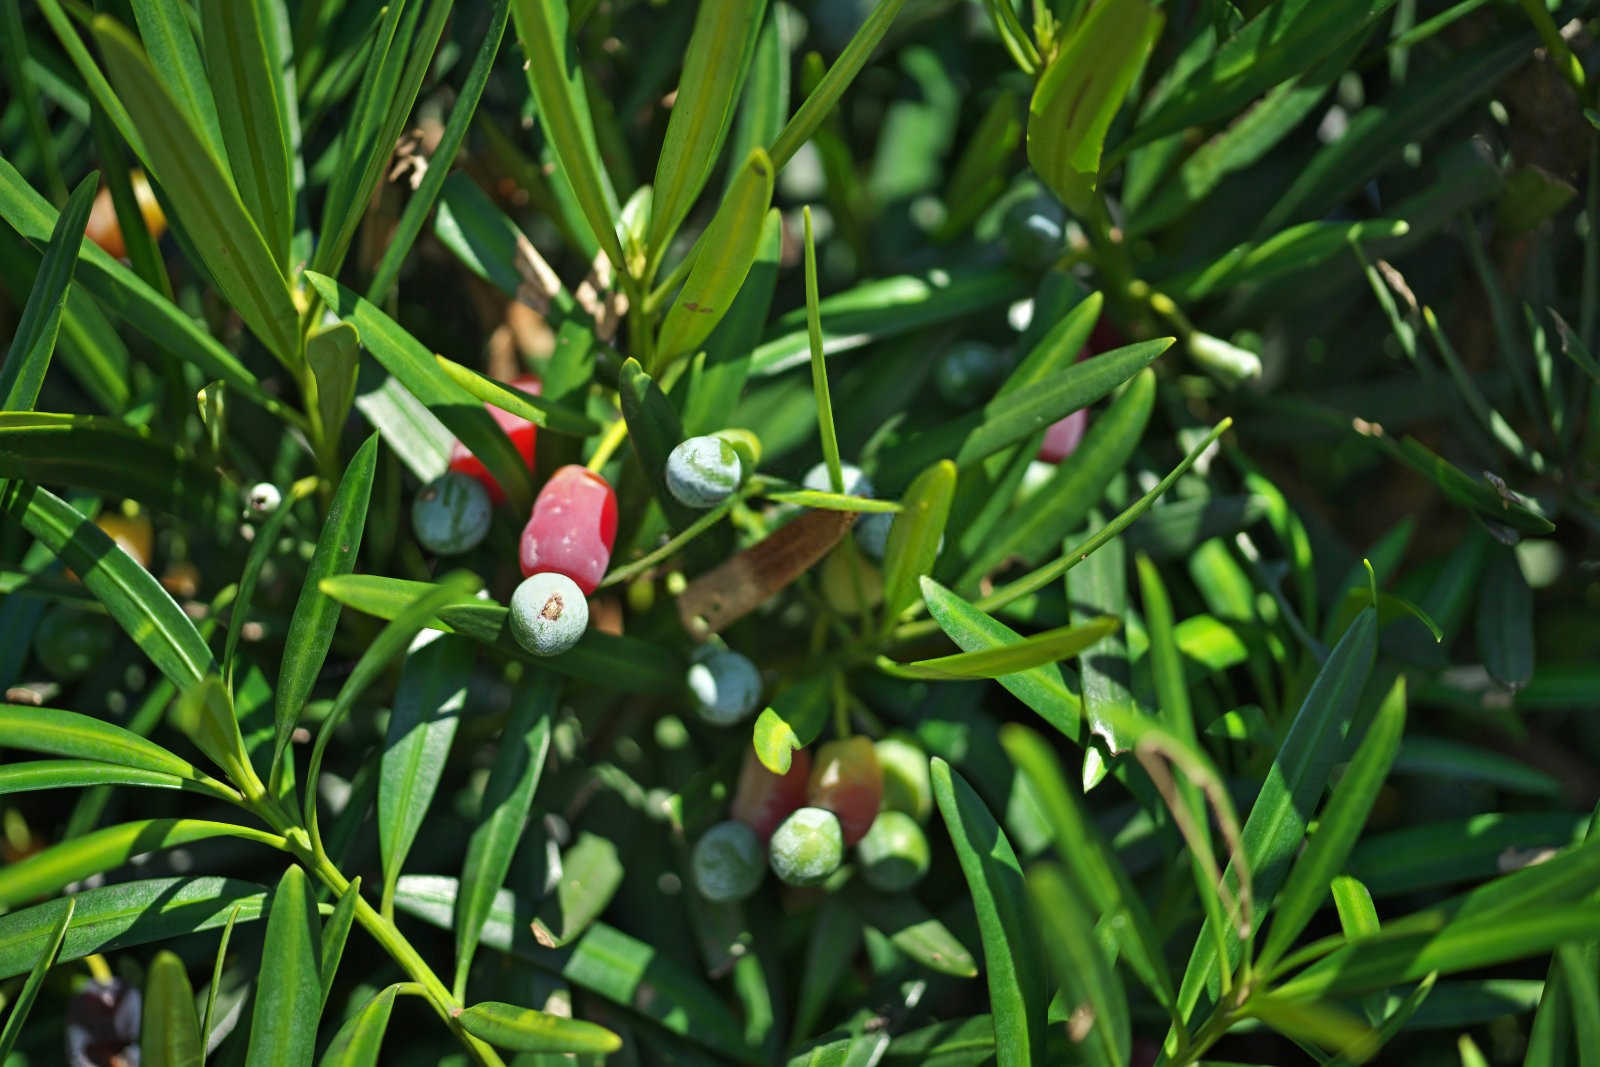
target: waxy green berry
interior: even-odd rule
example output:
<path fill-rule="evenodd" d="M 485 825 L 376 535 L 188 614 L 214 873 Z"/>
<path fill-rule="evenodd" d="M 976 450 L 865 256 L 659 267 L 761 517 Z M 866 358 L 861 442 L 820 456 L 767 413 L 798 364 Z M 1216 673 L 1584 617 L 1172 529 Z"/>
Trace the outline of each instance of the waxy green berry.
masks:
<path fill-rule="evenodd" d="M 665 468 L 665 478 L 668 489 L 677 500 L 689 507 L 702 509 L 716 506 L 737 490 L 742 478 L 742 465 L 739 455 L 731 443 L 719 437 L 707 435 L 687 438 L 671 450 Z"/>
<path fill-rule="evenodd" d="M 874 492 L 873 484 L 860 468 L 850 464 L 841 464 L 843 494 L 864 497 L 872 497 Z M 802 481 L 803 488 L 819 492 L 834 492 L 826 463 L 819 463 L 808 470 Z"/>
<path fill-rule="evenodd" d="M 843 863 L 844 839 L 838 818 L 831 812 L 817 807 L 804 807 L 795 811 L 777 827 L 769 843 L 770 866 L 777 877 L 787 884 L 800 887 L 820 885 Z"/>
<path fill-rule="evenodd" d="M 109 656 L 115 640 L 114 628 L 107 617 L 92 615 L 60 604 L 45 611 L 34 633 L 33 648 L 38 664 L 56 680 L 66 682 L 80 679 Z"/>
<path fill-rule="evenodd" d="M 571 578 L 555 572 L 541 572 L 524 580 L 513 593 L 509 607 L 509 623 L 512 634 L 522 648 L 538 656 L 553 656 L 569 650 L 585 633 L 589 616 L 588 603 L 581 590 Z"/>
<path fill-rule="evenodd" d="M 1029 267 L 1042 269 L 1050 265 L 1062 252 L 1065 229 L 1065 213 L 1063 207 L 1052 197 L 1038 195 L 1015 203 L 1007 211 L 1002 226 L 1004 243 L 1013 261 Z"/>
<path fill-rule="evenodd" d="M 889 513 L 876 512 L 860 515 L 853 528 L 854 538 L 862 553 L 873 561 L 881 563 L 886 555 L 888 540 L 895 516 Z"/>
<path fill-rule="evenodd" d="M 926 753 L 914 743 L 901 737 L 890 736 L 876 742 L 874 748 L 883 777 L 883 809 L 907 813 L 920 822 L 926 820 L 932 812 L 932 797 L 929 759 Z"/>
<path fill-rule="evenodd" d="M 884 892 L 902 892 L 914 886 L 926 875 L 930 862 L 929 847 L 922 829 L 911 816 L 899 811 L 883 811 L 856 847 L 862 875 L 870 886 Z"/>
<path fill-rule="evenodd" d="M 747 657 L 733 651 L 718 651 L 705 656 L 690 666 L 687 676 L 687 683 L 694 698 L 697 712 L 703 720 L 718 725 L 731 725 L 745 719 L 755 710 L 761 696 L 762 682 L 759 671 Z"/>
<path fill-rule="evenodd" d="M 955 345 L 941 357 L 935 367 L 934 380 L 936 389 L 945 402 L 955 407 L 968 407 L 983 399 L 1006 371 L 1007 359 L 1000 350 L 984 342 L 970 341 Z"/>
<path fill-rule="evenodd" d="M 759 886 L 765 873 L 766 861 L 761 841 L 755 831 L 741 821 L 725 821 L 714 826 L 704 834 L 694 847 L 691 863 L 695 884 L 701 895 L 714 902 L 726 902 L 742 900 L 750 896 Z"/>
<path fill-rule="evenodd" d="M 488 492 L 479 482 L 462 473 L 448 472 L 424 486 L 414 498 L 412 510 L 413 529 L 419 543 L 427 550 L 439 555 L 457 555 L 469 551 L 482 542 L 488 531 L 492 517 L 492 506 Z"/>

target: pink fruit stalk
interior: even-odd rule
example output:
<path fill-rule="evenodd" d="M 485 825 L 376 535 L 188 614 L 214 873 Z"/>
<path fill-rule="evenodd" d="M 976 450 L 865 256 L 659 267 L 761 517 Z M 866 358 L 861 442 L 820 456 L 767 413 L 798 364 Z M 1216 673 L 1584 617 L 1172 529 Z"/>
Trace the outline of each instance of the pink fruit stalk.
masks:
<path fill-rule="evenodd" d="M 790 770 L 784 775 L 774 774 L 763 765 L 752 750 L 747 750 L 730 812 L 731 817 L 751 827 L 764 844 L 781 822 L 806 803 L 806 787 L 813 763 L 807 750 L 801 749 L 793 752 Z"/>
<path fill-rule="evenodd" d="M 579 465 L 569 465 L 558 469 L 538 493 L 530 518 L 521 535 L 519 559 L 524 578 L 540 572 L 555 572 L 569 577 L 586 596 L 594 591 L 605 574 L 616 535 L 618 515 L 615 493 L 603 477 Z"/>
<path fill-rule="evenodd" d="M 533 423 L 487 403 L 487 410 L 510 439 L 531 470 L 533 466 L 536 446 L 537 428 Z M 481 461 L 458 440 L 452 443 L 449 469 L 466 475 L 478 481 L 488 490 L 492 502 L 497 505 L 504 500 L 504 493 L 497 481 L 487 470 Z M 509 383 L 513 388 L 536 395 L 540 393 L 540 381 L 532 376 L 522 376 Z"/>

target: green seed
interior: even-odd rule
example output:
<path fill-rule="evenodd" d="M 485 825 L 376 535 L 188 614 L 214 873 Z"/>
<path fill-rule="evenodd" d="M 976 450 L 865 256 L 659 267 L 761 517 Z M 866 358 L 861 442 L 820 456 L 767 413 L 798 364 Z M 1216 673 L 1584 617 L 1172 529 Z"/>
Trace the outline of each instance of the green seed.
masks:
<path fill-rule="evenodd" d="M 458 472 L 448 472 L 421 488 L 414 500 L 412 510 L 413 528 L 418 541 L 427 550 L 439 555 L 455 555 L 467 552 L 482 542 L 488 531 L 492 517 L 492 505 L 487 491 L 477 480 Z"/>
<path fill-rule="evenodd" d="M 911 816 L 899 811 L 883 811 L 857 846 L 863 878 L 870 886 L 884 892 L 901 892 L 914 886 L 926 875 L 930 861 L 928 844 L 922 829 Z"/>
<path fill-rule="evenodd" d="M 691 863 L 696 886 L 703 897 L 715 902 L 741 901 L 756 891 L 765 873 L 765 860 L 760 840 L 750 827 L 738 821 L 727 821 L 716 825 L 706 832 L 695 846 Z"/>
<path fill-rule="evenodd" d="M 769 843 L 770 865 L 775 875 L 785 883 L 802 887 L 819 885 L 842 864 L 844 847 L 842 830 L 838 818 L 831 812 L 816 807 L 802 807 L 794 812 L 777 827 Z"/>

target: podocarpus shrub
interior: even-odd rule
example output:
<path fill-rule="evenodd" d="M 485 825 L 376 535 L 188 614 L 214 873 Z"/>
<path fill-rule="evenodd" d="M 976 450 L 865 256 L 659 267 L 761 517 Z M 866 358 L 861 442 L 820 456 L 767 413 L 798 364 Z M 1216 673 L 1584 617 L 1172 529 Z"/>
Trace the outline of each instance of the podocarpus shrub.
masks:
<path fill-rule="evenodd" d="M 1593 3 L 1372 0 L 914 2 L 295 0 L 0 2 L 0 276 L 9 342 L 0 374 L 0 792 L 7 865 L 0 869 L 0 1063 L 546 1063 L 1057 1064 L 1588 1062 L 1600 1044 L 1600 850 L 1589 830 L 1600 679 L 1591 554 L 1600 523 Z"/>

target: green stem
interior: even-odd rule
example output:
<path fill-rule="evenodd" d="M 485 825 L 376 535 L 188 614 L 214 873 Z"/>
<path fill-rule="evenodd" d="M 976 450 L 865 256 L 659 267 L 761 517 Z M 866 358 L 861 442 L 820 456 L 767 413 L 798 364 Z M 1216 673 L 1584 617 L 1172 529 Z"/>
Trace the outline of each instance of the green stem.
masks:
<path fill-rule="evenodd" d="M 645 315 L 654 315 L 681 284 L 688 273 L 693 261 L 693 256 L 687 256 L 678 263 L 647 297 L 644 304 Z"/>

